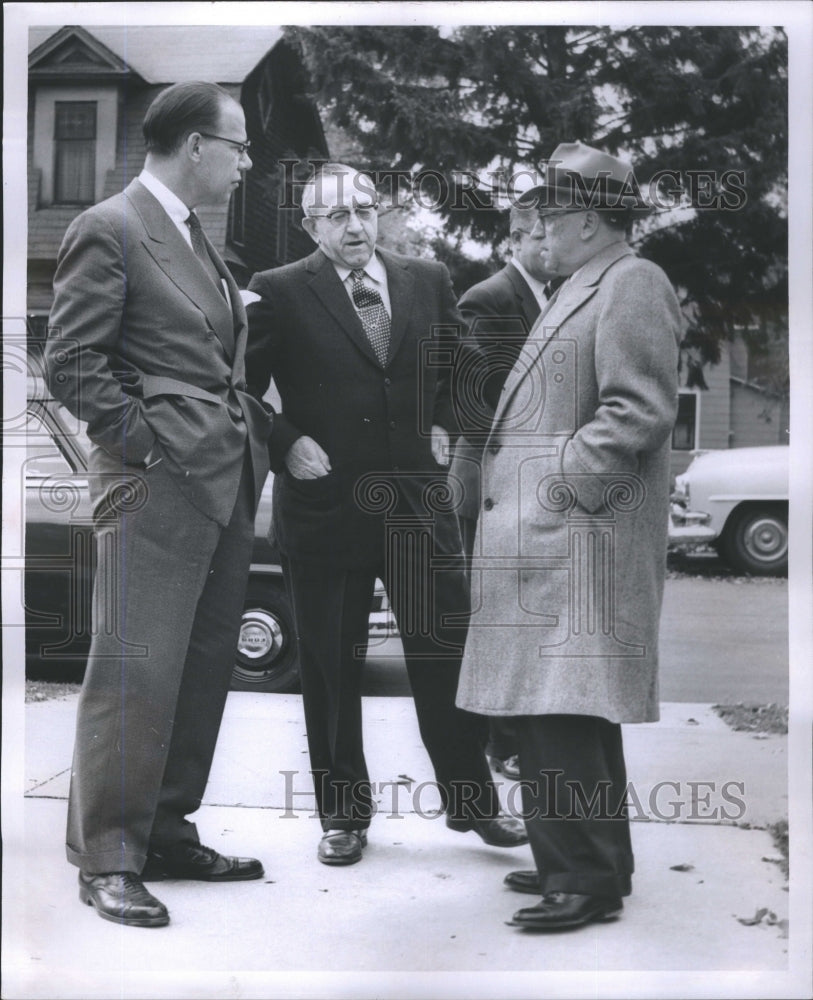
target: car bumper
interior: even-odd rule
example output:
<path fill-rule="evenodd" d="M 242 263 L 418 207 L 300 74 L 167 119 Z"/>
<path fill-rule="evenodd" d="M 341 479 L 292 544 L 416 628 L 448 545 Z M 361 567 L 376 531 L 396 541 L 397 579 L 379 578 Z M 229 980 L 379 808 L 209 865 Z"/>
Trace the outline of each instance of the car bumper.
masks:
<path fill-rule="evenodd" d="M 668 543 L 670 549 L 692 548 L 701 545 L 709 545 L 716 539 L 718 534 L 715 528 L 710 526 L 711 515 L 705 513 L 690 511 L 673 503 L 670 514 L 668 533 Z"/>

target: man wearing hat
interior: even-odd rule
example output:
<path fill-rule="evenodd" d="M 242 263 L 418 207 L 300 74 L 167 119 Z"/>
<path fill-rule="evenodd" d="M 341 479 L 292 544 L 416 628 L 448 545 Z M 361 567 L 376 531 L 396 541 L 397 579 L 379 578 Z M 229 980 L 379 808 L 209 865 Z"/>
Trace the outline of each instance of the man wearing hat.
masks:
<path fill-rule="evenodd" d="M 678 347 L 682 320 L 674 291 L 661 268 L 635 256 L 625 237 L 642 201 L 629 163 L 581 143 L 560 144 L 548 165 L 545 183 L 522 198 L 535 203 L 543 267 L 566 279 L 536 323 L 504 385 L 482 458 L 482 503 L 472 565 L 472 613 L 457 697 L 459 707 L 487 715 L 511 718 L 518 736 L 523 812 L 537 870 L 510 873 L 504 880 L 510 889 L 543 897 L 540 902 L 515 914 L 512 923 L 528 930 L 559 930 L 616 918 L 631 890 L 633 859 L 625 804 L 626 775 L 620 724 L 658 720 L 657 648 L 667 540 L 670 434 L 676 416 Z"/>

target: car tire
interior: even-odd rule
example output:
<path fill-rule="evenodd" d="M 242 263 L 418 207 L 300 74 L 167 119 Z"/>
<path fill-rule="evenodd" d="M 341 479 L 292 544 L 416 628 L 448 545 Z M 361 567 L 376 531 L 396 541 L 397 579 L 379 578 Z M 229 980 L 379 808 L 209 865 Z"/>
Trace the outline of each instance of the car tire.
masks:
<path fill-rule="evenodd" d="M 719 550 L 731 567 L 739 571 L 756 575 L 783 575 L 787 573 L 788 563 L 788 545 L 787 506 L 780 504 L 748 504 L 736 509 L 730 517 L 721 540 Z"/>
<path fill-rule="evenodd" d="M 281 579 L 251 580 L 246 595 L 236 658 L 231 681 L 231 690 L 270 693 L 285 693 L 299 690 L 299 662 L 293 614 L 291 604 Z"/>

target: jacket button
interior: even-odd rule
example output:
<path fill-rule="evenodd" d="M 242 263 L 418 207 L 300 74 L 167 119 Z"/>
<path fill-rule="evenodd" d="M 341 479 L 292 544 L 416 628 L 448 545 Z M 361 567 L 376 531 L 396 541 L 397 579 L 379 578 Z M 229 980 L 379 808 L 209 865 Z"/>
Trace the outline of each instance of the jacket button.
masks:
<path fill-rule="evenodd" d="M 390 429 L 396 429 L 396 420 L 395 422 L 394 420 L 389 422 L 389 425 Z"/>
<path fill-rule="evenodd" d="M 391 379 L 389 378 L 385 378 L 384 381 L 385 386 L 390 386 L 391 384 Z"/>
<path fill-rule="evenodd" d="M 493 509 L 494 504 L 493 500 L 489 497 L 484 500 L 483 506 L 486 511 L 489 511 Z"/>

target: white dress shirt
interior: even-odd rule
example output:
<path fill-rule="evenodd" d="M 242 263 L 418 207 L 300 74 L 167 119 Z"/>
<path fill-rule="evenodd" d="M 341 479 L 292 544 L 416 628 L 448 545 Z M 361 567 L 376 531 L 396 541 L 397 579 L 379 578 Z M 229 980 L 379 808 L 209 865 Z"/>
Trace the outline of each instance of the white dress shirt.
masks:
<path fill-rule="evenodd" d="M 547 304 L 548 298 L 546 291 L 546 283 L 539 280 L 530 274 L 516 258 L 512 257 L 509 262 L 512 265 L 517 269 L 529 286 L 535 297 L 541 309 Z"/>
<path fill-rule="evenodd" d="M 373 254 L 363 269 L 364 273 L 363 284 L 378 291 L 380 295 L 387 314 L 392 317 L 386 270 L 380 258 Z M 353 305 L 352 292 L 353 280 L 350 276 L 353 270 L 334 261 L 333 263 L 337 273 L 344 286 Z"/>
<path fill-rule="evenodd" d="M 191 233 L 186 221 L 190 214 L 190 209 L 184 202 L 151 173 L 143 168 L 137 179 L 154 195 L 171 219 L 189 247 L 192 248 Z"/>

